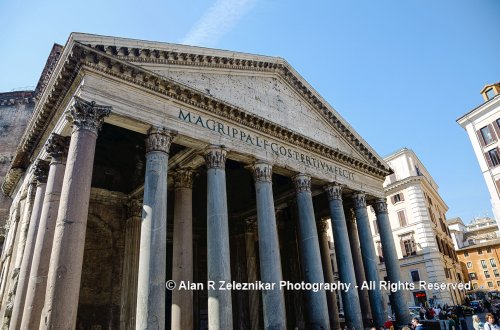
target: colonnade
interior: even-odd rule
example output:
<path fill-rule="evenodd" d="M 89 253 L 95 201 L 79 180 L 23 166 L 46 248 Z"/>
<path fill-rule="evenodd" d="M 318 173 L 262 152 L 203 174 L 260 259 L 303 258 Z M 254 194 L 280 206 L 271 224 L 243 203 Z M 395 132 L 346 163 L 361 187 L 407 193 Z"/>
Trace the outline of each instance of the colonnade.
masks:
<path fill-rule="evenodd" d="M 61 329 L 75 328 L 76 321 L 94 155 L 97 135 L 104 119 L 110 112 L 111 108 L 76 98 L 71 110 L 72 130 L 71 137 L 67 138 L 53 134 L 47 143 L 47 152 L 51 159 L 50 166 L 36 165 L 37 171 L 46 173 L 47 177 L 37 177 L 38 181 L 22 268 L 30 275 L 19 280 L 10 329 L 26 328 Z M 124 281 L 136 281 L 127 292 L 125 300 L 136 299 L 135 312 L 129 308 L 120 312 L 135 320 L 136 329 L 165 329 L 165 301 L 167 221 L 167 195 L 169 148 L 176 134 L 166 129 L 150 128 L 146 140 L 146 165 L 140 229 L 138 213 L 129 217 L 125 234 L 132 237 L 140 232 L 139 251 L 125 251 Z M 329 183 L 324 188 L 328 201 L 340 282 L 358 284 L 363 277 L 355 276 L 361 265 L 367 282 L 379 282 L 378 265 L 367 215 L 366 195 L 362 192 L 343 192 L 344 187 L 336 183 Z M 274 283 L 273 289 L 261 291 L 264 329 L 286 329 L 285 298 L 279 282 L 283 280 L 272 184 L 273 165 L 261 159 L 250 165 L 255 185 L 259 260 L 247 259 L 260 264 L 260 280 L 265 283 Z M 207 173 L 207 249 L 208 281 L 231 281 L 228 216 L 225 167 L 227 152 L 224 147 L 211 145 L 203 151 Z M 324 231 L 318 236 L 311 186 L 311 177 L 303 172 L 292 177 L 295 189 L 303 281 L 310 283 L 333 282 L 332 268 L 327 270 L 329 254 Z M 192 197 L 194 169 L 182 168 L 174 171 L 174 229 L 172 277 L 174 281 L 193 281 L 192 223 Z M 316 291 L 304 291 L 308 329 L 322 329 L 339 328 L 335 296 L 328 296 L 324 290 Z M 208 287 L 208 317 L 210 329 L 233 329 L 233 318 L 231 292 Z M 388 218 L 385 200 L 381 199 L 374 203 L 380 231 L 389 281 L 400 281 L 399 266 Z M 193 299 L 191 290 L 173 290 L 171 329 L 188 329 L 193 327 Z M 350 329 L 362 329 L 366 305 L 356 289 L 341 292 L 346 324 Z M 381 326 L 385 320 L 382 292 L 378 286 L 369 291 L 369 309 L 376 325 Z M 409 320 L 401 292 L 396 292 L 394 301 L 399 304 L 395 315 L 401 325 Z M 342 201 L 346 198 L 352 199 L 356 222 L 348 225 Z M 361 250 L 353 249 L 353 232 L 360 243 Z M 136 268 L 137 277 L 130 275 Z M 258 300 L 255 294 L 250 299 Z M 248 236 L 248 246 L 252 237 Z"/>

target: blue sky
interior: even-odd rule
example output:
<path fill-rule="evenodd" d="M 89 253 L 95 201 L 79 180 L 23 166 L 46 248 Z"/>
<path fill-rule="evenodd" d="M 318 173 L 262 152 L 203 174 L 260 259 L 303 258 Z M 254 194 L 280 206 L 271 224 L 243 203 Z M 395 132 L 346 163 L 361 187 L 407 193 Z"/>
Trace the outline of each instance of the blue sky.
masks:
<path fill-rule="evenodd" d="M 460 216 L 466 223 L 476 216 L 492 215 L 488 192 L 466 133 L 454 120 L 483 102 L 479 92 L 485 84 L 500 81 L 500 1 L 432 0 L 331 1 L 251 0 L 143 1 L 26 1 L 2 0 L 0 4 L 0 92 L 36 85 L 53 42 L 64 44 L 72 31 L 177 43 L 185 43 L 244 52 L 283 57 L 351 124 L 380 155 L 385 156 L 402 147 L 413 149 L 439 185 L 441 195 L 450 209 L 446 217 Z"/>

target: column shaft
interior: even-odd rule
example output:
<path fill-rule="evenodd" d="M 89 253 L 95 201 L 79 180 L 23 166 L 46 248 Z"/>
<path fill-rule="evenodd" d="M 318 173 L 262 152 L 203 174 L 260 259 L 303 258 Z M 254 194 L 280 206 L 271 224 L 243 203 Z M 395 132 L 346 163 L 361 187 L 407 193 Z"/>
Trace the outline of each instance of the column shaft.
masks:
<path fill-rule="evenodd" d="M 44 303 L 49 266 L 56 221 L 64 175 L 67 150 L 69 143 L 69 139 L 58 135 L 53 134 L 49 140 L 46 148 L 48 152 L 52 157 L 49 169 L 45 194 L 35 246 L 30 276 L 24 309 L 24 314 L 21 325 L 21 329 L 36 329 L 40 324 L 41 315 Z"/>
<path fill-rule="evenodd" d="M 358 293 L 356 289 L 352 287 L 356 284 L 356 279 L 354 271 L 352 256 L 347 229 L 347 226 L 342 203 L 342 193 L 341 186 L 333 184 L 329 184 L 325 189 L 328 195 L 331 221 L 339 276 L 340 282 L 351 284 L 350 290 L 342 290 L 341 294 L 343 302 L 343 307 L 346 325 L 350 329 L 363 329 L 363 325 Z"/>
<path fill-rule="evenodd" d="M 225 168 L 226 151 L 218 147 L 211 147 L 206 150 L 205 156 L 207 171 L 207 248 L 208 280 L 218 284 L 220 280 L 228 282 L 231 280 L 230 263 L 229 236 Z M 231 292 L 227 290 L 219 290 L 215 287 L 208 287 L 208 308 L 209 330 L 222 329 L 232 329 L 233 325 L 231 295 Z"/>
<path fill-rule="evenodd" d="M 356 278 L 356 282 L 358 286 L 358 292 L 360 303 L 361 310 L 363 311 L 363 322 L 365 327 L 370 326 L 372 319 L 368 290 L 362 288 L 361 290 L 362 284 L 366 282 L 366 278 L 362 259 L 360 246 L 358 233 L 356 225 L 355 218 L 351 214 L 347 214 L 346 219 L 348 232 L 354 267 Z"/>
<path fill-rule="evenodd" d="M 174 175 L 175 192 L 174 201 L 174 221 L 172 275 L 172 279 L 178 286 L 181 281 L 193 281 L 193 260 L 192 193 L 193 171 L 189 169 L 180 169 Z M 191 290 L 176 290 L 172 291 L 172 307 L 171 330 L 193 329 L 193 295 Z"/>
<path fill-rule="evenodd" d="M 29 278 L 35 247 L 36 237 L 38 230 L 40 217 L 42 209 L 46 187 L 48 167 L 48 163 L 39 159 L 35 165 L 35 175 L 37 182 L 36 194 L 30 219 L 30 222 L 19 275 L 10 324 L 9 329 L 13 330 L 20 329 L 23 313 Z"/>
<path fill-rule="evenodd" d="M 164 130 L 150 129 L 146 142 L 146 164 L 140 244 L 139 265 L 137 297 L 136 330 L 155 329 L 165 329 L 166 265 L 167 205 L 167 187 L 168 153 L 173 135 Z"/>
<path fill-rule="evenodd" d="M 248 282 L 252 283 L 258 281 L 257 266 L 257 260 L 255 244 L 256 240 L 256 235 L 257 227 L 255 219 L 249 219 L 246 221 L 245 244 L 246 258 L 247 274 Z M 249 298 L 249 304 L 250 324 L 252 330 L 256 330 L 260 329 L 259 323 L 260 315 L 260 292 L 256 290 L 251 290 L 248 292 Z"/>
<path fill-rule="evenodd" d="M 269 164 L 262 162 L 258 162 L 254 164 L 253 171 L 255 184 L 256 196 L 260 262 L 261 278 L 263 283 L 274 283 L 274 290 L 263 290 L 262 295 L 264 318 L 264 329 L 286 329 L 286 317 L 284 297 L 283 292 L 279 286 L 282 279 L 282 274 L 278 235 L 275 215 L 273 194 L 272 189 L 272 168 Z"/>
<path fill-rule="evenodd" d="M 358 227 L 358 232 L 364 269 L 365 269 L 366 280 L 375 285 L 374 289 L 369 290 L 369 295 L 372 314 L 374 324 L 378 327 L 383 326 L 386 318 L 382 293 L 379 286 L 380 281 L 379 277 L 378 262 L 378 257 L 376 256 L 371 229 L 369 223 L 365 195 L 361 193 L 353 195 L 356 219 Z"/>
<path fill-rule="evenodd" d="M 76 325 L 76 321 L 85 242 L 91 183 L 97 135 L 105 116 L 109 115 L 110 107 L 99 106 L 92 102 L 88 102 L 75 97 L 75 102 L 71 109 L 71 113 L 73 127 L 62 188 L 47 282 L 47 287 L 44 308 L 40 326 L 43 329 L 73 329 Z"/>
<path fill-rule="evenodd" d="M 401 278 L 399 261 L 396 250 L 386 204 L 385 200 L 380 199 L 375 202 L 374 207 L 376 214 L 382 246 L 382 250 L 388 278 L 391 283 L 402 283 Z M 396 290 L 395 292 L 391 293 L 392 299 L 391 307 L 396 317 L 397 324 L 401 326 L 408 324 L 411 318 L 404 296 L 404 290 Z"/>
<path fill-rule="evenodd" d="M 331 262 L 329 242 L 327 232 L 328 224 L 326 219 L 321 219 L 318 224 L 320 235 L 319 242 L 320 240 L 320 249 L 321 253 L 324 276 L 327 283 L 332 283 L 335 281 Z M 331 291 L 327 291 L 326 293 L 329 310 L 330 324 L 333 329 L 340 329 L 339 311 L 338 310 L 336 292 Z"/>
<path fill-rule="evenodd" d="M 307 283 L 324 283 L 323 271 L 319 247 L 319 243 L 315 220 L 311 191 L 311 178 L 305 174 L 300 174 L 294 177 L 296 192 L 299 226 L 299 232 L 300 242 L 303 260 L 303 267 L 304 281 Z M 306 308 L 308 315 L 308 329 L 329 329 L 330 327 L 326 296 L 325 291 L 321 290 L 315 292 L 311 291 L 305 291 L 306 301 Z"/>

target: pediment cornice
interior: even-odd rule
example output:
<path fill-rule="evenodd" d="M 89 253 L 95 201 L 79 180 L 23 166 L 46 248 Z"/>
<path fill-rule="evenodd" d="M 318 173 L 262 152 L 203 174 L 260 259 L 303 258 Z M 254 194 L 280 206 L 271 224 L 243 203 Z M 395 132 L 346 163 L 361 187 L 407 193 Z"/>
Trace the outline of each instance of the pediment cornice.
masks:
<path fill-rule="evenodd" d="M 368 173 L 376 177 L 383 178 L 392 172 L 356 135 L 352 133 L 342 119 L 337 117 L 290 69 L 286 63 L 244 60 L 213 56 L 150 50 L 84 45 L 76 41 L 68 44 L 43 94 L 35 108 L 35 112 L 23 137 L 9 169 L 26 169 L 29 164 L 29 160 L 48 124 L 61 104 L 76 78 L 82 69 L 94 70 L 121 79 L 163 95 L 182 103 L 196 107 L 271 135 L 322 155 L 335 161 Z M 192 88 L 143 68 L 133 63 L 146 61 L 182 65 L 204 65 L 245 70 L 271 71 L 279 75 L 301 93 L 326 120 L 355 148 L 365 157 L 366 161 L 359 160 L 338 150 L 312 140 L 305 136 L 279 125 Z M 1 187 L 5 194 L 10 195 L 12 191 L 12 184 L 6 185 L 7 177 Z"/>

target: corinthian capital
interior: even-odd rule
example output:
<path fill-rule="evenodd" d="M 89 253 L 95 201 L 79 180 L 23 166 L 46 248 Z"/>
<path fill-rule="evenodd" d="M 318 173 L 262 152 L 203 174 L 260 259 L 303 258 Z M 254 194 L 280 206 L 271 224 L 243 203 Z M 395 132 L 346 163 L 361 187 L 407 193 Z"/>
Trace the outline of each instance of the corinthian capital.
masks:
<path fill-rule="evenodd" d="M 211 146 L 205 151 L 204 156 L 207 168 L 210 169 L 225 169 L 225 165 L 227 152 L 221 147 L 213 146 Z"/>
<path fill-rule="evenodd" d="M 167 153 L 169 153 L 170 146 L 172 141 L 175 134 L 171 131 L 164 129 L 157 128 L 151 127 L 148 132 L 148 135 L 145 141 L 146 143 L 146 153 L 154 151 L 161 151 Z"/>
<path fill-rule="evenodd" d="M 142 217 L 143 203 L 143 201 L 138 199 L 131 199 L 129 200 L 128 200 L 126 205 L 127 207 L 127 213 L 129 218 L 138 217 Z"/>
<path fill-rule="evenodd" d="M 75 96 L 74 99 L 75 99 L 74 103 L 71 107 L 68 115 L 68 119 L 72 122 L 73 128 L 73 132 L 81 130 L 87 130 L 95 134 L 97 134 L 101 127 L 105 117 L 109 115 L 111 111 L 111 106 L 97 105 L 94 100 L 90 102 Z"/>
<path fill-rule="evenodd" d="M 49 164 L 47 161 L 39 159 L 35 162 L 34 167 L 34 176 L 36 180 L 39 184 L 42 183 L 46 183 L 47 181 L 48 174 L 49 168 Z"/>
<path fill-rule="evenodd" d="M 329 201 L 335 200 L 339 200 L 342 201 L 342 186 L 338 184 L 332 183 L 325 186 L 324 189 L 326 191 L 328 198 Z"/>
<path fill-rule="evenodd" d="M 306 192 L 311 192 L 311 178 L 309 175 L 303 174 L 297 174 L 292 178 L 294 183 L 295 187 L 297 193 Z"/>
<path fill-rule="evenodd" d="M 384 199 L 377 199 L 373 205 L 376 214 L 383 213 L 388 213 L 386 200 Z"/>
<path fill-rule="evenodd" d="M 175 188 L 187 188 L 192 189 L 193 185 L 193 181 L 195 174 L 195 173 L 191 168 L 188 168 L 184 169 L 177 169 L 174 173 L 174 184 Z"/>
<path fill-rule="evenodd" d="M 366 208 L 366 195 L 363 193 L 357 193 L 353 195 L 353 199 L 354 205 L 356 209 L 365 208 Z"/>
<path fill-rule="evenodd" d="M 70 137 L 67 137 L 52 133 L 47 141 L 45 147 L 48 154 L 52 157 L 54 161 L 60 161 L 67 157 L 68 150 L 70 141 Z"/>
<path fill-rule="evenodd" d="M 252 167 L 253 176 L 255 181 L 256 182 L 272 182 L 272 167 L 269 163 L 261 161 L 256 161 Z"/>

